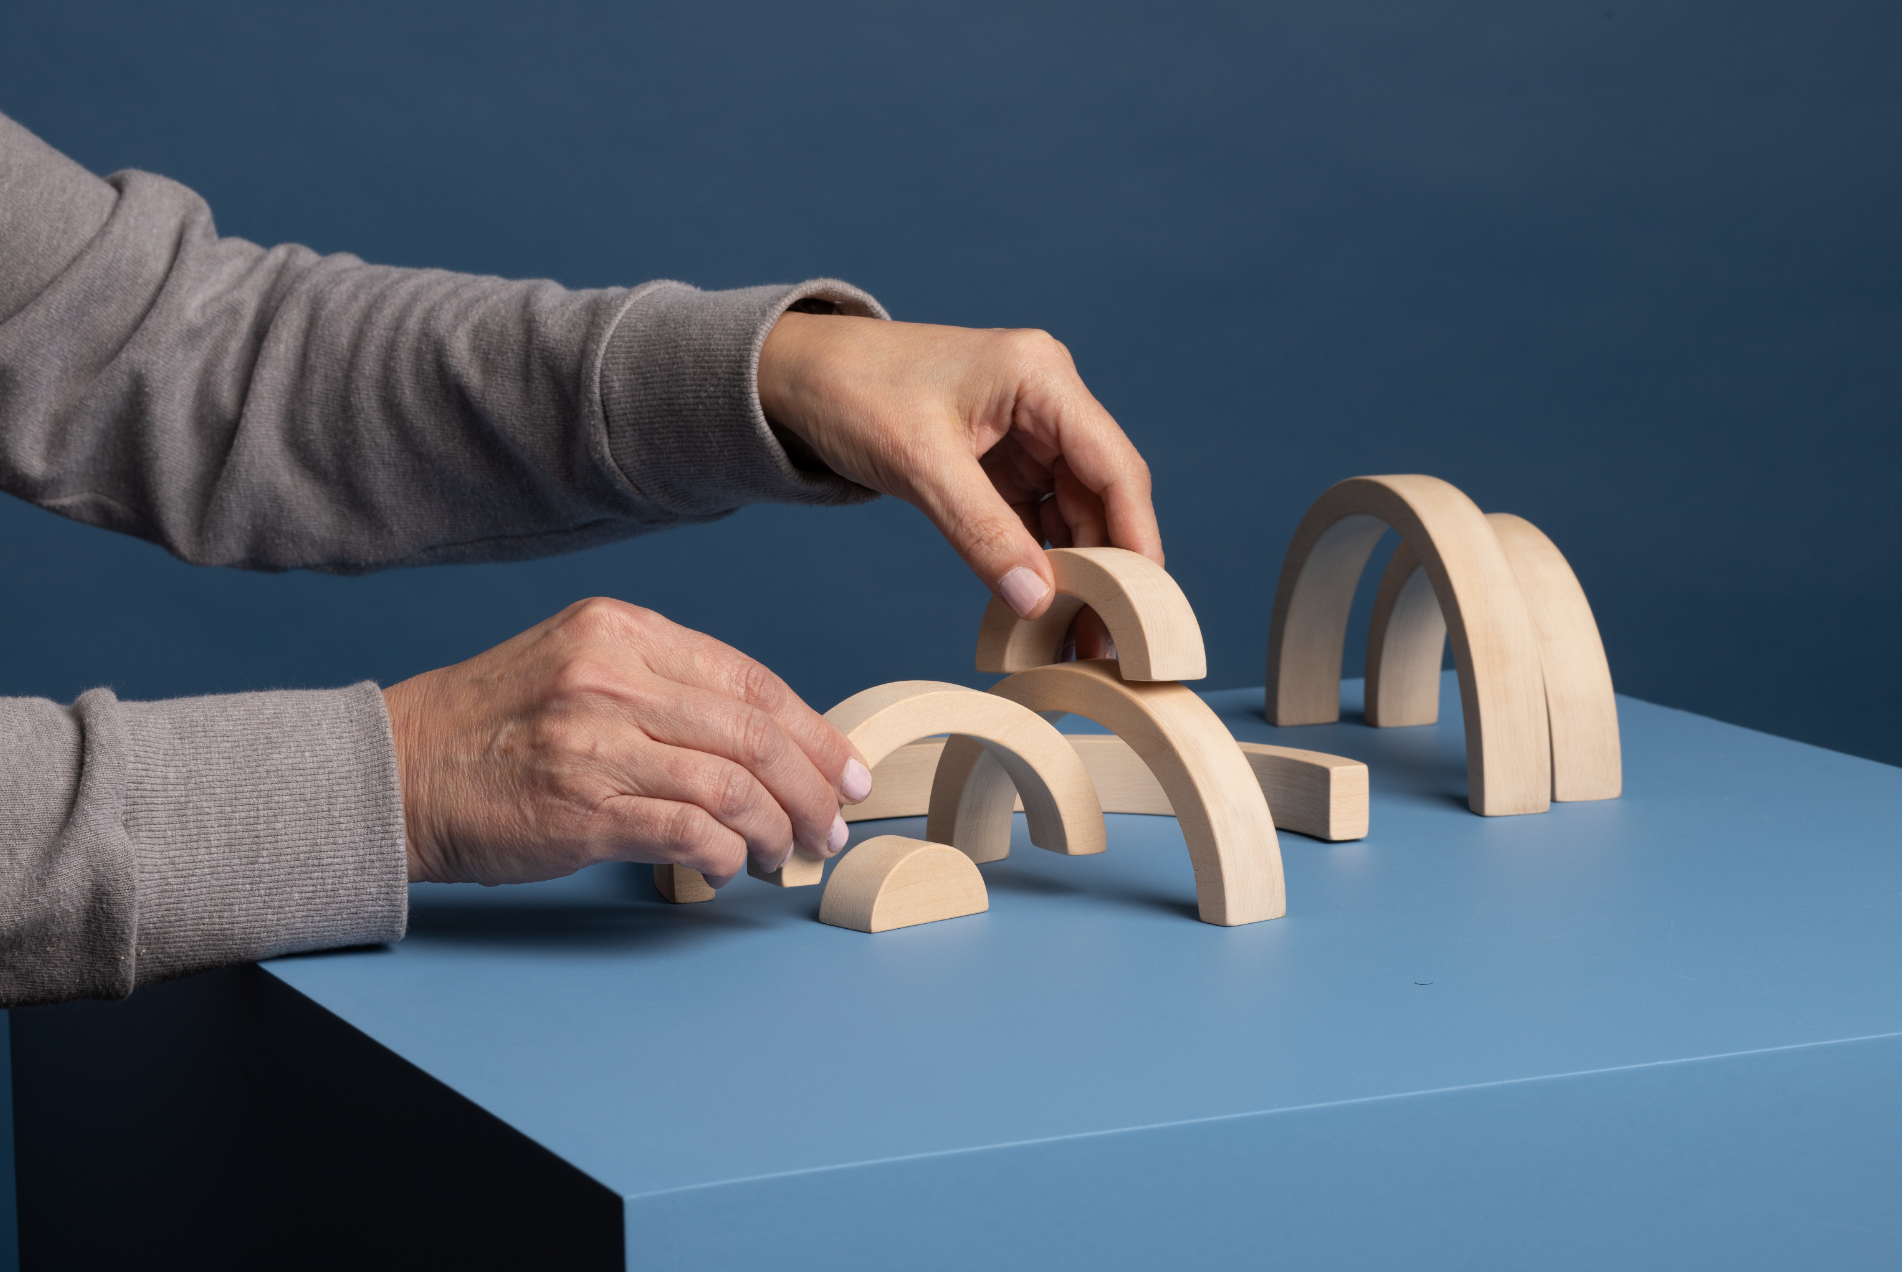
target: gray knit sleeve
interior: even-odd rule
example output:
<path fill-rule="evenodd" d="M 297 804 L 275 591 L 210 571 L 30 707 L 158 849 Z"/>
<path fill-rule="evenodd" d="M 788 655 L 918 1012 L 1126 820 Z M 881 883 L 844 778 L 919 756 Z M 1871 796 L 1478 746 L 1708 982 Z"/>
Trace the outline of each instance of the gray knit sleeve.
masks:
<path fill-rule="evenodd" d="M 884 316 L 874 299 L 836 280 L 708 293 L 677 283 L 576 291 L 553 284 L 370 265 L 354 257 L 219 237 L 205 203 L 177 182 L 135 171 L 101 181 L 0 116 L 0 488 L 79 520 L 147 538 L 198 564 L 356 572 L 397 565 L 512 559 L 570 550 L 672 525 L 713 519 L 749 502 L 846 503 L 873 497 L 858 485 L 793 464 L 761 413 L 757 393 L 757 353 L 778 314 L 801 299 L 823 299 L 857 315 Z"/>
<path fill-rule="evenodd" d="M 7 815 L 0 823 L 0 1005 L 22 1005 L 85 997 L 121 998 L 138 986 L 218 965 L 304 950 L 399 940 L 405 928 L 407 863 L 394 748 L 381 694 L 372 684 L 342 690 L 245 694 L 143 703 L 120 702 L 107 690 L 93 690 L 69 708 L 40 699 L 0 699 L 0 783 Z"/>

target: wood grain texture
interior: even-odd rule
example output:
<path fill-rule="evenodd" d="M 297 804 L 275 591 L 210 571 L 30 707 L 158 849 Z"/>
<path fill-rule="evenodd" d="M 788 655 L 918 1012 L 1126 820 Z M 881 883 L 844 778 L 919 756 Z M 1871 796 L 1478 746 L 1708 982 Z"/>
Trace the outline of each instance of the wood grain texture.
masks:
<path fill-rule="evenodd" d="M 1206 922 L 1230 927 L 1279 917 L 1285 913 L 1285 891 L 1280 854 L 1271 812 L 1248 760 L 1214 712 L 1194 693 L 1178 683 L 1128 682 L 1119 677 L 1117 661 L 1105 659 L 1056 664 L 1015 673 L 989 691 L 1034 711 L 1079 715 L 1104 725 L 1126 741 L 1156 777 L 1180 823 L 1195 871 L 1199 916 Z M 956 841 L 970 834 L 981 843 L 995 843 L 999 820 L 1007 838 L 1009 825 L 1008 777 L 955 739 L 946 745 L 934 782 L 928 836 L 939 842 Z M 958 801 L 968 788 L 984 788 L 985 799 Z M 967 828 L 974 804 L 987 822 Z"/>
<path fill-rule="evenodd" d="M 718 894 L 698 871 L 676 864 L 661 864 L 653 866 L 653 881 L 656 889 L 665 900 L 678 904 L 713 901 Z"/>
<path fill-rule="evenodd" d="M 1552 748 L 1552 799 L 1559 801 L 1586 801 L 1619 798 L 1622 786 L 1621 749 L 1616 700 L 1608 662 L 1589 602 L 1571 567 L 1551 540 L 1528 521 L 1507 512 L 1487 516 L 1514 570 L 1538 635 Z"/>
<path fill-rule="evenodd" d="M 1106 842 L 1101 808 L 1081 759 L 1049 722 L 1012 701 L 955 684 L 927 681 L 902 681 L 869 688 L 837 705 L 824 717 L 852 741 L 869 766 L 876 767 L 907 743 L 944 732 L 966 737 L 999 764 L 1022 794 L 1033 843 L 1067 855 L 1102 852 Z M 825 860 L 799 847 L 779 870 L 766 872 L 749 860 L 748 873 L 778 886 L 809 886 L 822 881 Z M 1008 845 L 1008 814 L 1001 834 Z"/>
<path fill-rule="evenodd" d="M 1325 491 L 1302 519 L 1283 564 L 1271 622 L 1266 680 L 1266 715 L 1277 726 L 1337 720 L 1345 629 L 1355 587 L 1369 554 L 1386 526 L 1396 529 L 1421 563 L 1446 622 L 1461 685 L 1468 758 L 1469 807 L 1487 816 L 1543 812 L 1549 808 L 1551 787 L 1550 739 L 1537 635 L 1512 567 L 1485 516 L 1463 493 L 1440 479 L 1420 474 L 1350 478 Z"/>
<path fill-rule="evenodd" d="M 1368 724 L 1375 727 L 1408 727 L 1434 724 L 1439 715 L 1442 657 L 1448 630 L 1431 583 L 1411 548 L 1403 541 L 1391 556 L 1377 593 L 1368 642 L 1365 681 L 1365 715 Z"/>
<path fill-rule="evenodd" d="M 1551 747 L 1551 798 L 1559 802 L 1617 798 L 1621 791 L 1621 756 L 1615 694 L 1603 645 L 1588 601 L 1569 564 L 1550 539 L 1529 522 L 1511 513 L 1486 514 L 1519 585 L 1537 636 Z M 1389 727 L 1434 723 L 1438 716 L 1440 671 L 1446 628 L 1424 570 L 1404 543 L 1390 560 L 1377 597 L 1369 637 L 1366 714 L 1370 725 Z"/>
<path fill-rule="evenodd" d="M 949 846 L 896 836 L 879 836 L 861 843 L 842 856 L 825 885 L 819 913 L 820 922 L 870 934 L 984 912 L 988 909 L 988 894 L 980 871 L 968 856 Z"/>
<path fill-rule="evenodd" d="M 1267 799 L 1276 828 L 1328 841 L 1346 841 L 1365 837 L 1369 825 L 1367 765 L 1359 761 L 1320 752 L 1255 743 L 1238 743 Z M 1149 767 L 1124 740 L 1112 734 L 1065 734 L 1084 762 L 1105 813 L 1175 816 L 1167 795 Z M 868 800 L 844 810 L 848 822 L 928 815 L 934 773 L 947 740 L 935 737 L 902 747 L 874 771 L 874 793 Z M 1021 800 L 1015 800 L 1012 811 L 1022 812 Z"/>
<path fill-rule="evenodd" d="M 1044 617 L 1034 621 L 1022 620 L 1000 600 L 993 597 L 981 621 L 975 665 L 979 672 L 1009 673 L 1058 662 L 1067 629 L 1078 611 L 1086 604 L 1102 618 L 1114 641 L 1125 681 L 1184 681 L 1206 677 L 1206 654 L 1198 622 L 1181 588 L 1164 569 L 1139 554 L 1120 548 L 1067 548 L 1047 551 L 1058 593 Z"/>

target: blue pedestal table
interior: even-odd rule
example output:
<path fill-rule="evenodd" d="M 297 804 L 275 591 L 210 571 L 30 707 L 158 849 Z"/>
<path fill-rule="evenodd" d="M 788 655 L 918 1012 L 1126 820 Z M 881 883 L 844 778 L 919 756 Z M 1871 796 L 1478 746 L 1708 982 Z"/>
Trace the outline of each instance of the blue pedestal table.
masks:
<path fill-rule="evenodd" d="M 1391 731 L 1365 728 L 1351 681 L 1341 724 L 1281 730 L 1264 723 L 1258 689 L 1207 695 L 1237 737 L 1352 755 L 1372 765 L 1372 833 L 1337 846 L 1283 833 L 1289 916 L 1232 930 L 1196 922 L 1190 863 L 1173 819 L 1113 816 L 1106 855 L 1063 859 L 1018 842 L 1009 860 L 986 866 L 989 913 L 870 937 L 816 923 L 819 889 L 778 890 L 741 878 L 714 903 L 674 908 L 653 895 L 645 867 L 610 867 L 527 888 L 417 886 L 402 945 L 278 960 L 145 990 L 130 1000 L 14 1013 L 25 1266 L 110 1266 L 127 1251 L 172 1251 L 199 1266 L 520 1266 L 730 1269 L 1299 1267 L 1306 1269 L 1895 1267 L 1902 1259 L 1902 771 L 1622 698 L 1625 798 L 1489 820 L 1468 812 L 1457 686 L 1448 675 L 1440 725 Z M 854 834 L 923 833 L 920 820 L 859 824 Z"/>

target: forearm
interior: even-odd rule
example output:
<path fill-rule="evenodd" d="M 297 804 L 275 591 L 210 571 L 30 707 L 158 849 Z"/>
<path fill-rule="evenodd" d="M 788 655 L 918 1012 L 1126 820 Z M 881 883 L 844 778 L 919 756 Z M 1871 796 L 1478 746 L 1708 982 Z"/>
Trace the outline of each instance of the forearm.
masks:
<path fill-rule="evenodd" d="M 291 246 L 268 249 L 217 235 L 204 202 L 178 184 L 135 171 L 100 182 L 0 116 L 0 413 L 0 487 L 72 517 L 155 540 L 194 563 L 349 571 L 444 561 L 511 559 L 577 548 L 664 526 L 713 519 L 749 501 L 854 502 L 871 494 L 828 472 L 802 472 L 788 461 L 759 410 L 755 378 L 758 347 L 781 309 L 807 295 L 827 295 L 849 312 L 882 316 L 871 298 L 836 282 L 707 294 L 677 283 L 588 291 L 429 270 L 387 268 Z"/>
<path fill-rule="evenodd" d="M 303 950 L 398 940 L 405 929 L 407 872 L 400 793 L 389 727 L 379 690 L 368 684 L 333 691 L 250 694 L 125 704 L 97 689 L 69 708 L 37 699 L 0 699 L 0 773 L 8 813 L 0 837 L 9 868 L 0 874 L 0 1005 L 125 996 L 140 985 L 218 965 Z"/>

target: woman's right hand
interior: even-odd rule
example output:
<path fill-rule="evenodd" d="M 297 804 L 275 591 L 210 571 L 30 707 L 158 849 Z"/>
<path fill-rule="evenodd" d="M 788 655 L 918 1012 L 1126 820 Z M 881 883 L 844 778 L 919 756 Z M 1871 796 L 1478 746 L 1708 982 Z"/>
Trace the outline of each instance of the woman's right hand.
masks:
<path fill-rule="evenodd" d="M 522 634 L 461 664 L 415 676 L 384 691 L 394 731 L 412 881 L 510 883 L 554 878 L 605 860 L 682 864 L 697 870 L 718 887 L 744 869 L 749 856 L 767 871 L 779 867 L 797 843 L 829 857 L 847 840 L 838 804 L 862 800 L 870 791 L 871 775 L 853 746 L 765 667 L 724 644 L 638 607 L 600 598 L 580 602 Z"/>

